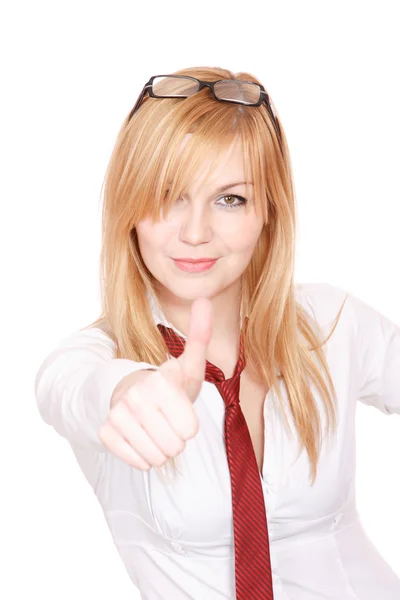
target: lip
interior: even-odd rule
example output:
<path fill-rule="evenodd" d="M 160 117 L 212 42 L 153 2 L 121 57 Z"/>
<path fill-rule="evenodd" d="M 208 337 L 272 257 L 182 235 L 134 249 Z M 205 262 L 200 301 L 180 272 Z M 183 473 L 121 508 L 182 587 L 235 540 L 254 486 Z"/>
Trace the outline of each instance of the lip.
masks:
<path fill-rule="evenodd" d="M 191 272 L 201 272 L 205 271 L 209 269 L 216 263 L 218 259 L 199 259 L 195 260 L 191 259 L 173 259 L 175 263 L 178 268 L 184 271 Z"/>
<path fill-rule="evenodd" d="M 217 258 L 202 258 L 198 259 L 186 258 L 180 258 L 176 259 L 172 259 L 179 262 L 191 263 L 208 262 L 212 262 L 217 260 Z"/>

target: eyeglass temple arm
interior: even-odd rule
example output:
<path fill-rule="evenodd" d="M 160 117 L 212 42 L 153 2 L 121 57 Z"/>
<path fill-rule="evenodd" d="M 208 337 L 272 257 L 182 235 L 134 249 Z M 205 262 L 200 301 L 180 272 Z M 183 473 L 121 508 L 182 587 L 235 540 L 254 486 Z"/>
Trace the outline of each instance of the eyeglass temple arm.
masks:
<path fill-rule="evenodd" d="M 130 113 L 128 118 L 128 122 L 129 122 L 135 112 L 140 105 L 148 88 L 150 87 L 147 83 L 143 88 L 135 104 Z"/>
<path fill-rule="evenodd" d="M 265 90 L 262 90 L 261 93 L 262 96 L 272 120 L 276 131 L 278 135 L 278 139 L 282 151 L 282 136 L 280 128 L 278 121 L 276 117 L 275 111 L 271 103 L 269 96 Z"/>

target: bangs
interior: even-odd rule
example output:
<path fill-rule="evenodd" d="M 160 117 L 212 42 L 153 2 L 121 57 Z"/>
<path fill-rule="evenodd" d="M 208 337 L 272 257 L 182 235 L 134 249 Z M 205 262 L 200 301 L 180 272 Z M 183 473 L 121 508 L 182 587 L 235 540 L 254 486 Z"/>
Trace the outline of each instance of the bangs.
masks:
<path fill-rule="evenodd" d="M 200 93 L 184 100 L 150 99 L 143 108 L 143 120 L 146 124 L 147 136 L 143 129 L 141 138 L 146 147 L 146 155 L 149 159 L 145 164 L 140 160 L 140 177 L 134 179 L 141 184 L 135 194 L 136 199 L 142 207 L 146 207 L 145 211 L 139 210 L 140 215 L 135 211 L 139 221 L 146 214 L 154 221 L 158 221 L 166 215 L 175 201 L 187 189 L 189 182 L 200 175 L 200 186 L 213 174 L 218 165 L 221 155 L 238 139 L 243 145 L 244 169 L 246 180 L 254 182 L 255 206 L 257 213 L 267 218 L 266 193 L 266 149 L 269 129 L 267 120 L 258 108 L 220 102 Z M 150 123 L 149 115 L 144 114 L 146 109 L 152 112 L 158 108 L 158 124 L 149 131 Z M 136 145 L 137 152 L 141 144 Z M 273 149 L 272 139 L 270 144 Z"/>
<path fill-rule="evenodd" d="M 213 174 L 219 163 L 221 154 L 227 150 L 238 136 L 237 132 L 225 132 L 224 138 L 218 131 L 212 131 L 203 123 L 200 128 L 189 133 L 189 137 L 183 140 L 183 147 L 181 146 L 172 154 L 168 163 L 164 178 L 159 178 L 160 192 L 156 195 L 154 208 L 159 215 L 161 211 L 168 212 L 174 202 L 187 188 L 189 184 L 196 177 L 200 178 L 198 184 L 202 186 Z M 202 131 L 203 127 L 207 131 Z"/>

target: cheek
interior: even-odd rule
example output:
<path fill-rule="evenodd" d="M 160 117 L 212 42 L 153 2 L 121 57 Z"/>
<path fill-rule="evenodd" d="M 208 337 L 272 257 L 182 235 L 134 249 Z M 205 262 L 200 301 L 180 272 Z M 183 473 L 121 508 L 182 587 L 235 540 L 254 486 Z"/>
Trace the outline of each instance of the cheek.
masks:
<path fill-rule="evenodd" d="M 166 228 L 161 223 L 154 224 L 148 219 L 137 224 L 136 228 L 139 247 L 142 254 L 150 255 L 155 254 L 159 251 L 161 251 L 164 246 L 167 235 Z"/>
<path fill-rule="evenodd" d="M 254 248 L 258 240 L 263 227 L 263 222 L 259 219 L 252 218 L 244 221 L 238 221 L 234 225 L 226 229 L 226 240 L 229 240 L 229 244 L 233 252 L 234 251 L 241 252 L 250 251 Z"/>

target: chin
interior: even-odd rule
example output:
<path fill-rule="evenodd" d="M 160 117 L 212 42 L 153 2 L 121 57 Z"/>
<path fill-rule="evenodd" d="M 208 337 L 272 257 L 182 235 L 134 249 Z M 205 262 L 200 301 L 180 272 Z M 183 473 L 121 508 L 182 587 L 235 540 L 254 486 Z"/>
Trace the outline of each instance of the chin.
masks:
<path fill-rule="evenodd" d="M 184 282 L 180 282 L 175 286 L 171 286 L 171 282 L 169 282 L 169 286 L 165 286 L 169 294 L 170 294 L 184 301 L 193 301 L 197 298 L 202 297 L 211 298 L 219 293 L 220 289 L 213 285 L 204 285 L 204 282 L 192 282 L 187 284 Z"/>

